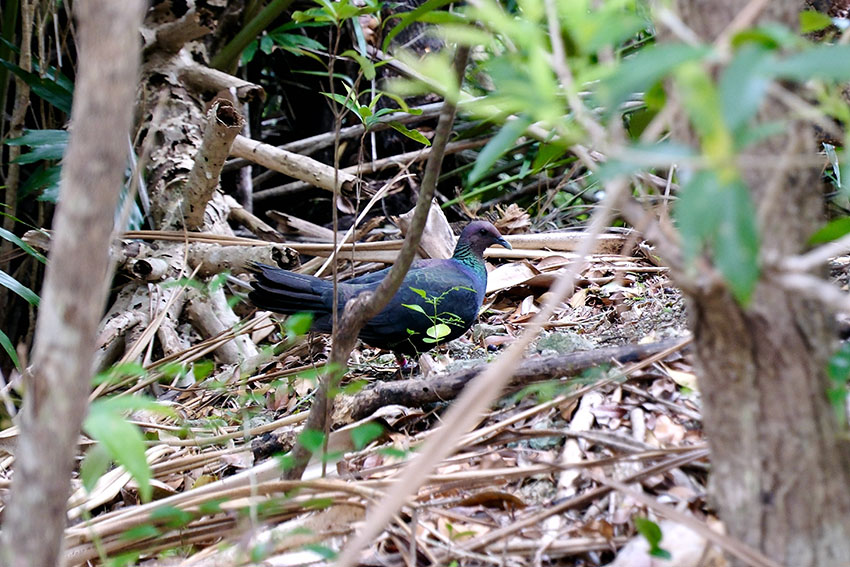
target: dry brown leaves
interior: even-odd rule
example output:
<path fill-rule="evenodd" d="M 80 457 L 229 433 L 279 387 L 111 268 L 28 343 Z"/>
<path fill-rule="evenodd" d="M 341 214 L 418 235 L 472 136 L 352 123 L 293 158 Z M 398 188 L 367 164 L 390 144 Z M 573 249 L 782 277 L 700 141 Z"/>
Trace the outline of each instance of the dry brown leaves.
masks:
<path fill-rule="evenodd" d="M 665 519 L 658 510 L 606 484 L 605 479 L 620 479 L 633 490 L 710 526 L 717 524 L 706 506 L 706 452 L 700 425 L 699 394 L 687 352 L 645 366 L 601 368 L 575 379 L 553 375 L 552 382 L 507 394 L 429 481 L 362 558 L 363 565 L 603 565 L 636 535 L 635 518 L 645 517 L 659 523 L 665 535 L 659 545 L 673 555 L 673 563 L 651 557 L 642 537 L 625 547 L 629 556 L 615 565 L 716 565 L 704 537 Z M 261 455 L 288 450 L 297 434 L 314 385 L 313 372 L 327 356 L 325 339 L 315 337 L 251 368 L 216 367 L 199 381 L 159 376 L 151 391 L 179 414 L 179 419 L 138 412 L 131 417 L 147 434 L 155 495 L 153 503 L 140 504 L 134 482 L 120 466 L 107 473 L 90 494 L 77 481 L 68 509 L 74 525 L 67 530 L 68 564 L 80 565 L 127 553 L 143 565 L 301 565 L 325 563 L 363 519 L 364 508 L 377 501 L 409 456 L 439 422 L 440 406 L 412 410 L 390 406 L 365 421 L 382 425 L 381 435 L 361 446 L 362 423 L 332 433 L 326 466 L 316 459 L 302 482 L 281 482 L 279 460 Z M 576 291 L 550 322 L 550 331 L 528 356 L 648 340 L 684 334 L 682 302 L 667 280 L 666 272 L 630 249 L 631 235 L 614 234 L 591 262 Z M 570 259 L 568 232 L 537 238 L 513 237 L 514 255 L 490 271 L 490 291 L 479 327 L 435 357 L 448 367 L 464 358 L 481 358 L 513 339 L 536 310 L 553 277 Z M 391 379 L 395 363 L 365 347 L 354 352 L 349 381 Z M 279 339 L 279 331 L 261 320 L 236 331 L 246 333 L 261 347 Z M 507 233 L 527 230 L 529 219 L 510 207 L 499 225 Z M 209 358 L 214 342 L 180 359 L 187 366 Z M 11 458 L 1 463 L 8 472 Z"/>

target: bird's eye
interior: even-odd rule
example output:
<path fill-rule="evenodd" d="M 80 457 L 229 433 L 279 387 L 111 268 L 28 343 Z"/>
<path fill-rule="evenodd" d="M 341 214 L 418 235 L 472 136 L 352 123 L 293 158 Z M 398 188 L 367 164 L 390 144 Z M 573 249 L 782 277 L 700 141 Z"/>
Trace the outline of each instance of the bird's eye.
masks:
<path fill-rule="evenodd" d="M 479 234 L 484 235 L 488 234 L 487 233 L 487 230 L 483 228 L 479 230 Z"/>

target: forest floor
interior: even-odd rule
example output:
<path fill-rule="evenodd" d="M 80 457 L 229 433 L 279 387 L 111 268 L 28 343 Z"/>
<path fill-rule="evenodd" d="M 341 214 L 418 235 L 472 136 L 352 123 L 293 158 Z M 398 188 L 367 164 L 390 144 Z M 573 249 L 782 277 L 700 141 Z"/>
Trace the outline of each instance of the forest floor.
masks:
<path fill-rule="evenodd" d="M 706 544 L 705 530 L 724 541 L 706 499 L 707 451 L 701 427 L 699 392 L 692 366 L 683 300 L 651 253 L 624 233 L 613 233 L 616 252 L 609 247 L 594 254 L 572 295 L 557 311 L 522 363 L 546 362 L 530 379 L 518 377 L 498 402 L 361 559 L 362 565 L 605 565 L 619 555 L 616 565 L 721 565 L 715 547 Z M 422 358 L 411 376 L 400 379 L 394 356 L 361 345 L 353 352 L 323 459 L 315 455 L 301 482 L 279 480 L 286 461 L 277 456 L 291 448 L 309 407 L 317 369 L 327 359 L 329 338 L 310 334 L 248 375 L 236 369 L 209 368 L 207 358 L 196 357 L 193 375 L 136 383 L 176 411 L 176 416 L 137 410 L 130 419 L 145 431 L 154 492 L 153 501 L 141 504 L 135 481 L 121 466 L 108 471 L 88 493 L 77 479 L 67 543 L 69 562 L 159 566 L 306 565 L 326 563 L 363 520 L 364 514 L 437 426 L 450 398 L 420 404 L 412 394 L 465 367 L 491 363 L 502 349 L 519 335 L 538 308 L 554 276 L 571 260 L 571 252 L 515 247 L 510 257 L 491 248 L 489 292 L 478 324 L 462 338 Z M 261 348 L 282 341 L 281 328 L 265 314 L 246 312 L 252 339 Z M 358 402 L 370 391 L 390 382 L 400 389 L 399 399 L 357 416 Z M 690 529 L 664 519 L 685 511 L 704 529 Z M 606 353 L 607 359 L 581 357 L 589 353 Z M 530 233 L 527 224 L 512 232 Z"/>

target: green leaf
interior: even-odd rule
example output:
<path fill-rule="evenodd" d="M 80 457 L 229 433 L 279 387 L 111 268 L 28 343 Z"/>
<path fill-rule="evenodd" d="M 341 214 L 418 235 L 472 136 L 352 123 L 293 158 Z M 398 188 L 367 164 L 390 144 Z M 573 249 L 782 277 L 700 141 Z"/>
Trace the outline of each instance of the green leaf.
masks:
<path fill-rule="evenodd" d="M 805 34 L 821 30 L 832 25 L 832 20 L 828 15 L 812 10 L 806 10 L 801 12 L 799 16 L 800 24 L 800 33 Z"/>
<path fill-rule="evenodd" d="M 163 405 L 152 399 L 141 396 L 117 396 L 119 397 L 101 398 L 91 404 L 97 407 L 99 411 L 118 415 L 124 412 L 141 411 L 145 411 L 155 413 L 164 417 L 177 418 L 176 412 L 170 407 Z"/>
<path fill-rule="evenodd" d="M 457 44 L 471 46 L 475 47 L 479 49 L 493 45 L 495 41 L 495 36 L 490 32 L 479 28 L 473 25 L 469 25 L 465 22 L 459 25 L 447 22 L 439 26 L 437 32 L 442 39 L 447 43 Z M 439 13 L 450 15 L 448 11 Z M 442 19 L 449 20 L 449 18 L 435 18 Z"/>
<path fill-rule="evenodd" d="M 0 59 L 0 64 L 8 69 L 30 86 L 32 92 L 69 116 L 71 112 L 72 98 L 72 92 L 64 85 L 57 81 L 52 80 L 49 75 L 42 78 L 38 73 L 29 72 L 25 71 L 15 64 L 2 59 Z"/>
<path fill-rule="evenodd" d="M 850 45 L 820 45 L 798 53 L 792 54 L 784 59 L 774 60 L 767 70 L 778 78 L 805 81 L 811 79 L 818 79 L 840 81 L 850 80 Z"/>
<path fill-rule="evenodd" d="M 306 48 L 321 51 L 325 49 L 322 43 L 308 36 L 300 34 L 287 33 L 282 31 L 275 30 L 269 33 L 268 36 L 279 47 L 296 55 L 303 54 L 302 48 Z"/>
<path fill-rule="evenodd" d="M 61 165 L 55 165 L 47 167 L 43 164 L 37 167 L 27 178 L 20 190 L 19 197 L 21 199 L 36 192 L 40 192 L 37 198 L 38 201 L 48 202 L 55 204 L 58 202 L 61 174 Z"/>
<path fill-rule="evenodd" d="M 298 442 L 306 449 L 312 453 L 320 452 L 323 447 L 325 437 L 322 431 L 307 429 L 298 435 Z"/>
<path fill-rule="evenodd" d="M 334 499 L 329 497 L 323 498 L 315 498 L 308 500 L 304 501 L 301 505 L 303 509 L 307 509 L 320 510 L 327 509 L 334 505 Z"/>
<path fill-rule="evenodd" d="M 201 503 L 198 509 L 199 515 L 211 515 L 220 513 L 223 511 L 221 505 L 229 499 L 226 498 L 218 498 Z"/>
<path fill-rule="evenodd" d="M 390 92 L 382 91 L 380 96 L 385 96 L 396 102 L 400 107 L 397 109 L 386 109 L 392 112 L 403 112 L 411 115 L 420 116 L 424 111 L 420 108 L 410 108 L 407 104 L 403 97 L 402 97 Z"/>
<path fill-rule="evenodd" d="M 364 380 L 355 380 L 348 383 L 339 389 L 338 393 L 349 395 L 353 395 L 363 390 L 368 383 L 368 381 Z"/>
<path fill-rule="evenodd" d="M 303 547 L 304 549 L 309 550 L 317 554 L 326 560 L 333 560 L 338 556 L 337 552 L 330 548 L 322 545 L 313 543 L 314 544 L 305 544 Z"/>
<path fill-rule="evenodd" d="M 506 123 L 502 128 L 484 147 L 479 154 L 472 170 L 469 175 L 468 182 L 471 185 L 481 179 L 484 175 L 506 151 L 513 147 L 516 141 L 525 131 L 531 123 L 530 119 L 526 117 L 522 117 Z"/>
<path fill-rule="evenodd" d="M 654 45 L 642 50 L 635 55 L 622 61 L 620 65 L 614 69 L 609 77 L 600 82 L 597 89 L 597 95 L 609 115 L 616 111 L 617 107 L 628 98 L 630 94 L 644 91 L 659 81 L 685 62 L 699 60 L 711 51 L 706 47 L 696 47 L 673 44 Z"/>
<path fill-rule="evenodd" d="M 426 335 L 436 340 L 439 340 L 447 336 L 451 333 L 451 328 L 447 325 L 443 323 L 440 323 L 428 328 L 426 331 Z"/>
<path fill-rule="evenodd" d="M 742 47 L 722 73 L 719 84 L 719 91 L 722 104 L 722 111 L 729 129 L 734 132 L 746 126 L 749 121 L 753 118 L 758 110 L 770 84 L 769 78 L 759 71 L 769 57 L 769 52 L 763 48 L 751 44 Z"/>
<path fill-rule="evenodd" d="M 19 155 L 12 163 L 25 164 L 33 163 L 44 160 L 61 160 L 67 147 L 67 145 L 44 145 L 33 148 L 32 151 Z"/>
<path fill-rule="evenodd" d="M 809 240 L 809 244 L 814 245 L 821 244 L 835 240 L 844 236 L 850 232 L 850 217 L 842 217 L 831 221 L 812 235 Z"/>
<path fill-rule="evenodd" d="M 343 52 L 341 55 L 350 57 L 358 63 L 363 72 L 363 76 L 368 80 L 374 79 L 376 75 L 375 66 L 371 61 L 356 51 L 350 49 Z M 321 49 L 325 48 L 320 43 Z"/>
<path fill-rule="evenodd" d="M 838 418 L 840 423 L 846 423 L 845 412 L 845 404 L 848 393 L 848 380 L 850 380 L 850 343 L 844 342 L 839 348 L 829 359 L 827 367 L 827 374 L 830 384 L 827 391 L 828 398 Z"/>
<path fill-rule="evenodd" d="M 405 458 L 408 454 L 408 452 L 394 447 L 383 447 L 378 449 L 378 453 L 395 459 L 401 459 Z"/>
<path fill-rule="evenodd" d="M 747 304 L 758 281 L 760 273 L 758 258 L 759 248 L 758 231 L 756 225 L 756 211 L 748 188 L 740 181 L 736 181 L 720 192 L 717 207 L 723 211 L 715 242 L 713 260 L 729 285 L 734 296 L 743 305 Z"/>
<path fill-rule="evenodd" d="M 354 428 L 351 432 L 351 439 L 357 451 L 361 450 L 374 440 L 379 438 L 383 434 L 384 428 L 379 424 L 371 421 Z"/>
<path fill-rule="evenodd" d="M 151 538 L 155 538 L 161 535 L 163 533 L 151 524 L 143 524 L 129 529 L 121 533 L 120 540 L 131 541 L 141 540 Z"/>
<path fill-rule="evenodd" d="M 190 513 L 172 506 L 165 506 L 158 508 L 151 512 L 150 519 L 159 525 L 161 523 L 170 529 L 179 529 L 189 524 L 194 516 Z"/>
<path fill-rule="evenodd" d="M 700 138 L 702 149 L 715 167 L 732 169 L 732 156 L 734 152 L 734 146 L 731 134 L 726 127 L 720 96 L 709 73 L 699 64 L 692 62 L 681 65 L 676 72 L 676 84 L 681 93 L 682 102 L 692 123 Z M 724 177 L 733 175 L 733 172 L 723 172 Z"/>
<path fill-rule="evenodd" d="M 138 564 L 142 553 L 138 551 L 130 551 L 128 552 L 124 552 L 108 558 L 106 563 L 107 567 L 133 567 Z"/>
<path fill-rule="evenodd" d="M 606 182 L 619 176 L 630 175 L 637 171 L 645 169 L 647 163 L 657 163 L 661 164 L 673 162 L 686 158 L 694 157 L 694 152 L 690 147 L 673 142 L 661 142 L 656 144 L 648 145 L 637 143 L 630 146 L 616 159 L 610 159 L 604 162 L 593 175 L 601 181 Z"/>
<path fill-rule="evenodd" d="M 196 382 L 200 382 L 204 380 L 212 374 L 215 368 L 215 363 L 211 360 L 200 360 L 193 363 L 191 367 L 192 374 Z"/>
<path fill-rule="evenodd" d="M 55 129 L 41 129 L 37 130 L 24 130 L 24 133 L 20 137 L 9 139 L 4 142 L 7 145 L 19 146 L 24 145 L 32 147 L 62 145 L 67 145 L 69 138 L 69 133 L 67 130 Z"/>
<path fill-rule="evenodd" d="M 252 61 L 257 51 L 259 46 L 259 42 L 255 39 L 249 43 L 243 51 L 240 60 L 240 65 L 245 66 Z"/>
<path fill-rule="evenodd" d="M 427 295 L 425 291 L 421 289 L 410 287 L 409 289 L 424 299 L 426 299 Z"/>
<path fill-rule="evenodd" d="M 355 114 L 364 124 L 363 118 L 360 112 L 360 105 L 350 96 L 346 96 L 336 93 L 321 92 L 321 94 L 335 101 Z"/>
<path fill-rule="evenodd" d="M 1 227 L 0 228 L 0 238 L 3 238 L 11 242 L 42 263 L 45 263 L 46 260 L 42 254 L 34 249 L 15 234 Z"/>
<path fill-rule="evenodd" d="M 29 304 L 37 307 L 39 303 L 39 296 L 31 290 L 16 280 L 11 276 L 0 270 L 0 285 L 7 288 L 21 297 L 26 300 Z"/>
<path fill-rule="evenodd" d="M 423 314 L 424 315 L 428 316 L 426 312 L 424 311 L 423 307 L 417 304 L 401 304 L 405 307 L 412 310 Z"/>
<path fill-rule="evenodd" d="M 669 552 L 659 547 L 663 534 L 659 526 L 647 518 L 635 517 L 635 526 L 637 530 L 647 541 L 650 547 L 650 555 L 656 557 L 667 559 L 672 557 Z"/>
<path fill-rule="evenodd" d="M 755 28 L 748 28 L 734 35 L 731 42 L 732 47 L 737 48 L 748 43 L 758 44 L 768 49 L 775 50 L 780 47 L 787 48 L 794 48 L 803 45 L 807 42 L 797 34 L 785 26 L 778 24 L 766 24 Z"/>
<path fill-rule="evenodd" d="M 703 171 L 696 174 L 680 191 L 680 198 L 674 212 L 682 239 L 683 256 L 691 266 L 698 254 L 708 249 L 715 264 L 724 277 L 736 299 L 743 304 L 747 303 L 760 274 L 758 263 L 758 234 L 755 222 L 755 209 L 746 186 L 738 179 L 723 185 L 714 171 Z"/>
<path fill-rule="evenodd" d="M 9 357 L 12 361 L 16 368 L 20 371 L 22 370 L 20 364 L 15 348 L 8 336 L 0 329 L 0 344 Z"/>
<path fill-rule="evenodd" d="M 284 329 L 288 340 L 291 340 L 297 337 L 305 335 L 310 329 L 313 319 L 312 313 L 306 312 L 301 313 L 296 313 L 287 318 L 286 322 L 284 324 Z"/>
<path fill-rule="evenodd" d="M 290 454 L 282 454 L 276 456 L 278 463 L 279 468 L 283 471 L 287 471 L 292 469 L 296 465 L 294 457 Z"/>
<path fill-rule="evenodd" d="M 139 378 L 147 376 L 147 371 L 141 363 L 133 362 L 119 364 L 95 375 L 93 379 L 93 385 L 98 385 L 102 383 L 116 384 L 126 378 Z"/>
<path fill-rule="evenodd" d="M 151 475 L 150 468 L 147 462 L 145 452 L 146 448 L 143 436 L 139 428 L 129 423 L 114 406 L 121 405 L 112 401 L 117 398 L 112 398 L 105 400 L 97 400 L 91 404 L 88 415 L 84 422 L 83 428 L 87 435 L 101 443 L 114 460 L 125 468 L 137 482 L 142 500 L 146 502 L 152 498 Z M 130 399 L 126 395 L 123 399 Z"/>
<path fill-rule="evenodd" d="M 106 471 L 112 459 L 106 448 L 101 445 L 93 445 L 87 452 L 80 466 L 80 476 L 84 488 L 87 492 L 91 493 L 97 482 Z"/>
<path fill-rule="evenodd" d="M 431 142 L 423 134 L 417 130 L 408 128 L 399 122 L 395 121 L 390 121 L 388 125 L 405 136 L 426 146 L 430 146 Z"/>
<path fill-rule="evenodd" d="M 550 166 L 559 165 L 563 164 L 567 155 L 566 149 L 559 144 L 549 143 L 541 143 L 533 160 L 532 165 L 532 172 L 536 174 Z"/>
<path fill-rule="evenodd" d="M 715 233 L 720 222 L 721 210 L 716 206 L 716 194 L 719 190 L 716 176 L 712 172 L 703 171 L 697 173 L 681 187 L 678 201 L 674 209 L 674 214 L 682 239 L 682 252 L 686 263 L 691 264 L 709 243 Z"/>
<path fill-rule="evenodd" d="M 415 9 L 406 13 L 393 15 L 393 17 L 401 16 L 398 24 L 392 28 L 386 36 L 382 44 L 382 50 L 386 52 L 393 38 L 411 24 L 419 19 L 423 15 L 436 10 L 446 5 L 450 4 L 453 0 L 428 0 Z"/>

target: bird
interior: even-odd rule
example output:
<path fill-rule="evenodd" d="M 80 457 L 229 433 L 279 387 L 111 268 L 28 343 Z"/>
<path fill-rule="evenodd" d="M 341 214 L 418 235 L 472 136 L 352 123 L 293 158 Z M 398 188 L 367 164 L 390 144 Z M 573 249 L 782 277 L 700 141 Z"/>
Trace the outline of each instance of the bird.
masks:
<path fill-rule="evenodd" d="M 490 222 L 478 220 L 468 223 L 459 236 L 453 255 L 450 259 L 423 259 L 413 263 L 397 292 L 383 310 L 365 324 L 358 337 L 369 346 L 394 352 L 401 364 L 405 356 L 419 355 L 461 336 L 472 326 L 482 305 L 487 284 L 487 272 L 482 253 L 490 246 L 497 244 L 508 249 L 512 247 Z M 333 283 L 327 280 L 257 263 L 250 266 L 255 276 L 248 298 L 257 308 L 283 314 L 307 312 L 312 314 L 311 330 L 323 333 L 332 333 Z M 338 283 L 338 307 L 340 312 L 348 300 L 366 291 L 374 291 L 388 272 L 388 268 Z"/>

